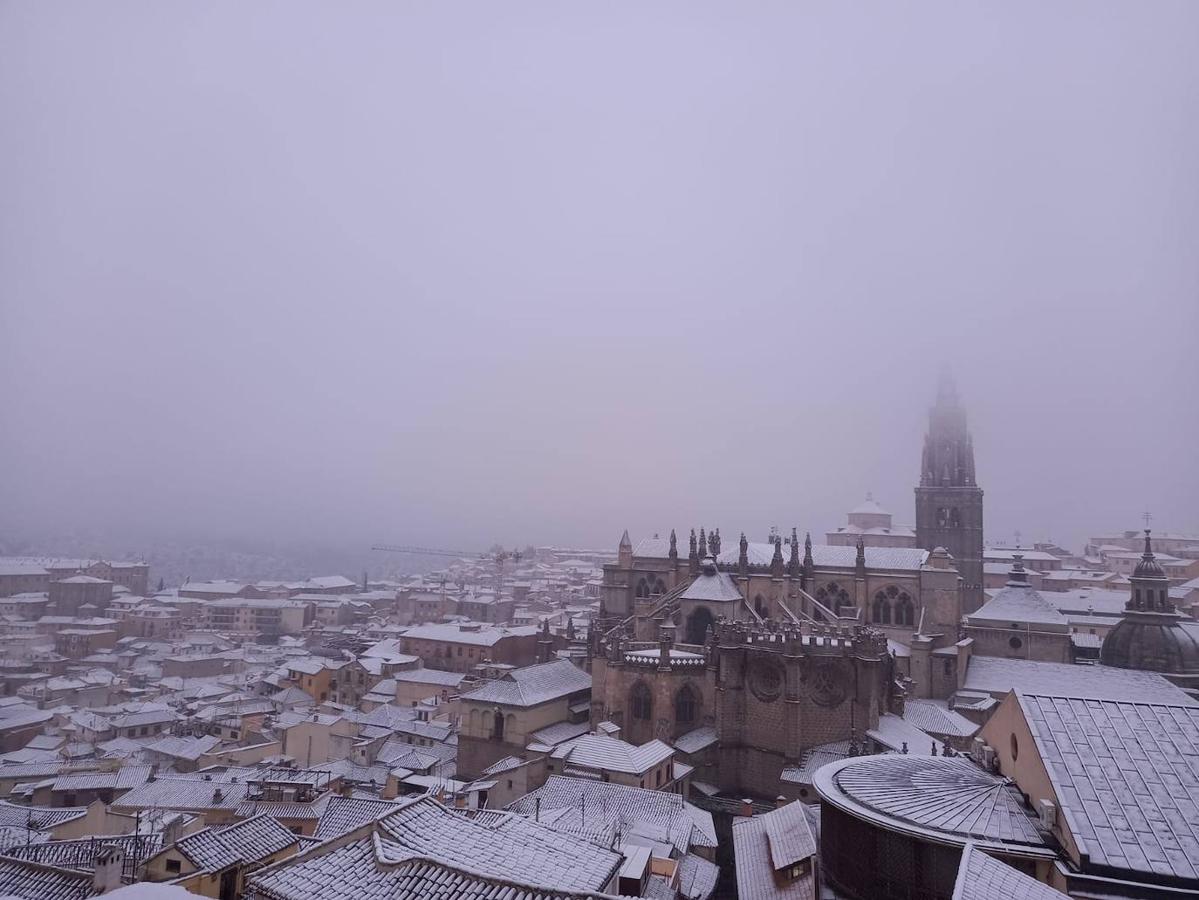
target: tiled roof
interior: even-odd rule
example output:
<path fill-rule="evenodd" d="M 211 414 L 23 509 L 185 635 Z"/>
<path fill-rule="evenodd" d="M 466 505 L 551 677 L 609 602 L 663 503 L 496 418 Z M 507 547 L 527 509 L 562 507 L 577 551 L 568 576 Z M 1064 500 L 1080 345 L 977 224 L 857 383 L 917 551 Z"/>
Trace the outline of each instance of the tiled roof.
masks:
<path fill-rule="evenodd" d="M 160 833 L 136 835 L 107 835 L 71 840 L 55 840 L 12 847 L 5 851 L 5 855 L 34 862 L 82 871 L 93 871 L 98 850 L 103 845 L 115 845 L 121 848 L 128 860 L 139 859 L 144 861 L 161 849 L 163 840 Z"/>
<path fill-rule="evenodd" d="M 87 815 L 87 807 L 46 807 L 26 806 L 0 801 L 0 826 L 8 826 L 24 828 L 32 821 L 34 829 L 51 829 L 65 823 Z"/>
<path fill-rule="evenodd" d="M 247 784 L 167 777 L 160 777 L 137 787 L 113 801 L 113 807 L 127 809 L 148 808 L 152 807 L 181 810 L 236 809 L 245 798 L 248 788 Z"/>
<path fill-rule="evenodd" d="M 152 771 L 152 766 L 123 766 L 114 772 L 69 774 L 61 775 L 53 782 L 52 791 L 73 791 L 115 789 L 132 789 L 147 781 Z"/>
<path fill-rule="evenodd" d="M 597 781 L 552 775 L 542 787 L 509 804 L 508 810 L 532 816 L 540 799 L 542 812 L 559 809 L 579 811 L 585 806 L 588 817 L 594 817 L 596 810 L 602 809 L 628 826 L 643 823 L 661 829 L 664 838 L 680 852 L 686 852 L 691 846 L 716 847 L 716 837 L 711 815 L 685 802 L 678 794 Z"/>
<path fill-rule="evenodd" d="M 220 744 L 222 740 L 217 736 L 194 737 L 178 737 L 170 736 L 161 739 L 147 746 L 149 751 L 190 761 L 194 761 Z"/>
<path fill-rule="evenodd" d="M 453 864 L 419 858 L 410 858 L 387 865 L 379 865 L 372 840 L 365 839 L 334 848 L 323 854 L 309 853 L 295 861 L 285 861 L 260 872 L 250 881 L 245 897 L 249 900 L 328 900 L 335 897 L 351 897 L 355 900 L 601 900 L 609 895 L 530 886 L 521 881 L 508 881 L 462 868 Z"/>
<path fill-rule="evenodd" d="M 1064 900 L 1064 894 L 977 849 L 972 842 L 968 842 L 963 851 L 951 900 Z"/>
<path fill-rule="evenodd" d="M 476 690 L 464 695 L 464 699 L 469 701 L 526 707 L 548 702 L 581 691 L 591 689 L 591 676 L 567 660 L 555 660 L 550 662 L 529 666 L 511 671 L 504 678 L 491 682 Z"/>
<path fill-rule="evenodd" d="M 905 701 L 903 719 L 928 734 L 944 737 L 970 737 L 979 730 L 979 726 L 960 714 L 950 709 L 944 701 L 913 699 Z"/>
<path fill-rule="evenodd" d="M 827 764 L 847 758 L 850 752 L 850 741 L 833 742 L 812 747 L 802 753 L 799 765 L 784 767 L 779 780 L 802 785 L 811 784 L 816 771 Z"/>
<path fill-rule="evenodd" d="M 692 853 L 687 853 L 680 858 L 678 864 L 678 894 L 687 900 L 707 900 L 715 890 L 719 876 L 719 866 Z"/>
<path fill-rule="evenodd" d="M 743 596 L 734 579 L 726 572 L 715 570 L 710 573 L 702 572 L 696 576 L 680 595 L 680 599 L 685 600 L 716 602 L 730 602 L 742 600 Z M 709 569 L 715 569 L 708 563 Z"/>
<path fill-rule="evenodd" d="M 222 828 L 209 828 L 185 837 L 176 842 L 175 847 L 203 871 L 218 871 L 231 865 L 256 863 L 297 843 L 296 836 L 275 819 L 267 815 L 259 815 Z"/>
<path fill-rule="evenodd" d="M 305 820 L 318 820 L 324 812 L 329 801 L 334 795 L 327 792 L 310 802 L 284 801 L 265 801 L 246 799 L 239 804 L 236 811 L 237 815 L 245 817 L 251 816 L 266 815 L 282 819 Z"/>
<path fill-rule="evenodd" d="M 690 754 L 700 751 L 716 743 L 717 737 L 715 728 L 711 726 L 701 726 L 682 735 L 676 739 L 674 745 L 676 749 L 683 753 Z"/>
<path fill-rule="evenodd" d="M 360 799 L 335 796 L 330 799 L 318 823 L 315 836 L 324 840 L 341 835 L 368 822 L 376 820 L 400 808 L 400 802 L 390 800 Z"/>
<path fill-rule="evenodd" d="M 93 886 L 93 875 L 86 873 L 81 873 L 0 856 L 0 897 L 20 897 L 32 900 L 73 900 L 95 896 L 97 892 Z"/>
<path fill-rule="evenodd" d="M 433 640 L 448 643 L 459 643 L 490 647 L 503 638 L 535 635 L 539 632 L 536 626 L 491 627 L 485 626 L 477 629 L 460 627 L 456 624 L 426 624 L 412 627 L 403 636 L 405 640 L 410 639 Z"/>
<path fill-rule="evenodd" d="M 376 850 L 381 863 L 394 862 L 414 856 L 438 860 L 446 864 L 469 859 L 472 867 L 495 877 L 570 890 L 599 890 L 607 884 L 620 865 L 621 855 L 583 839 L 558 832 L 524 817 L 511 815 L 490 827 L 454 814 L 431 798 L 423 797 L 380 820 L 376 832 Z"/>
<path fill-rule="evenodd" d="M 1057 696 L 1136 702 L 1179 703 L 1187 705 L 1199 705 L 1180 689 L 1159 675 L 1145 671 L 1109 667 L 1010 659 L 972 655 L 969 661 L 963 690 L 999 694 L 1015 689 L 1030 693 L 1045 694 L 1050 690 Z"/>
<path fill-rule="evenodd" d="M 449 672 L 431 668 L 420 667 L 415 669 L 396 672 L 391 677 L 397 683 L 434 684 L 449 687 L 458 687 L 465 678 L 466 674 Z"/>
<path fill-rule="evenodd" d="M 846 809 L 858 817 L 880 821 L 887 827 L 933 835 L 941 839 L 973 839 L 1003 848 L 1007 852 L 1022 852 L 1039 856 L 1049 854 L 1019 790 L 1006 779 L 984 771 L 966 757 L 941 757 L 888 754 L 850 759 L 824 767 L 815 775 L 815 786 L 823 801 Z"/>
<path fill-rule="evenodd" d="M 984 622 L 1003 622 L 1006 628 L 1010 623 L 1028 623 L 1045 626 L 1055 626 L 1064 630 L 1068 624 L 1063 615 L 1027 583 L 1019 584 L 1010 583 L 974 613 L 967 614 L 968 624 L 980 624 Z"/>
<path fill-rule="evenodd" d="M 659 740 L 655 739 L 640 745 L 634 745 L 619 739 L 597 734 L 586 734 L 558 746 L 552 754 L 555 758 L 564 759 L 570 766 L 632 774 L 643 774 L 674 754 L 673 748 Z"/>
<path fill-rule="evenodd" d="M 734 818 L 732 831 L 736 873 L 737 895 L 740 900 L 816 900 L 813 872 L 788 884 L 776 881 L 765 815 Z"/>
<path fill-rule="evenodd" d="M 515 756 L 506 756 L 482 770 L 481 776 L 494 776 L 520 767 L 526 764 L 527 761 Z"/>
<path fill-rule="evenodd" d="M 1199 706 L 1085 700 L 1020 694 L 1019 701 L 1073 837 L 1091 864 L 1160 877 L 1199 880 Z"/>
<path fill-rule="evenodd" d="M 771 860 L 776 871 L 813 856 L 817 851 L 816 840 L 812 832 L 802 803 L 797 801 L 785 805 L 762 816 L 766 823 L 766 831 L 769 843 Z"/>
<path fill-rule="evenodd" d="M 531 741 L 551 746 L 555 746 L 563 742 L 587 733 L 589 729 L 589 724 L 585 722 L 576 723 L 566 722 L 559 722 L 534 732 L 529 736 Z"/>
<path fill-rule="evenodd" d="M 943 744 L 904 718 L 888 713 L 879 715 L 877 727 L 868 729 L 867 735 L 883 747 L 902 753 L 909 753 L 914 755 L 935 754 L 942 752 Z"/>

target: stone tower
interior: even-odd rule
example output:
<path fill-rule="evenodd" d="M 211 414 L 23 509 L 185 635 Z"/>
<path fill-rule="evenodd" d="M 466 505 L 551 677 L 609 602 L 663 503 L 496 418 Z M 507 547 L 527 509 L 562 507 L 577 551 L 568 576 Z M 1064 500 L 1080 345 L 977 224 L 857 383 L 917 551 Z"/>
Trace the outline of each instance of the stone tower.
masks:
<path fill-rule="evenodd" d="M 920 485 L 916 489 L 916 540 L 918 546 L 927 550 L 943 547 L 952 555 L 963 581 L 962 613 L 975 612 L 983 603 L 983 491 L 977 486 L 972 439 L 967 428 L 965 411 L 960 404 L 952 378 L 944 373 L 940 380 L 936 402 L 930 413 L 929 426 L 924 442 Z"/>

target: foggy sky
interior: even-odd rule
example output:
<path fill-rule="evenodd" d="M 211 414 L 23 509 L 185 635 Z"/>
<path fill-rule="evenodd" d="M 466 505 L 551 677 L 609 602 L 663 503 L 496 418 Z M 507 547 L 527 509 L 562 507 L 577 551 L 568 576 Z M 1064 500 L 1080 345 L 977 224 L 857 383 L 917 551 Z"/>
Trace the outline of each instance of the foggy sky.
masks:
<path fill-rule="evenodd" d="M 466 547 L 545 541 L 614 547 L 624 527 L 635 537 L 703 525 L 762 539 L 771 524 L 823 534 L 869 491 L 903 523 L 911 523 L 923 432 L 941 364 L 952 365 L 973 429 L 989 541 L 1051 537 L 1075 547 L 1095 530 L 1138 527 L 1147 507 L 1158 529 L 1199 531 L 1199 352 L 1199 3 L 833 3 L 8 3 L 0 19 L 0 529 L 90 528 L 134 541 L 157 535 L 265 535 L 352 544 L 383 540 Z"/>

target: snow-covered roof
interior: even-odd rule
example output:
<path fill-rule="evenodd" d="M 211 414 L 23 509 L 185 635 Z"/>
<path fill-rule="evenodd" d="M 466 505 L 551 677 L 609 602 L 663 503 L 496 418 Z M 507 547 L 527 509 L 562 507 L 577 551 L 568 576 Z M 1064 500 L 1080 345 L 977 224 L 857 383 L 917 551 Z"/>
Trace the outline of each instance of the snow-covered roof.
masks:
<path fill-rule="evenodd" d="M 568 696 L 576 692 L 591 689 L 591 676 L 565 659 L 548 662 L 513 670 L 504 676 L 464 695 L 463 700 L 474 702 L 524 707 L 534 706 Z"/>
<path fill-rule="evenodd" d="M 973 655 L 969 658 L 963 690 L 998 695 L 1014 689 L 1030 693 L 1101 700 L 1115 700 L 1176 703 L 1198 705 L 1186 693 L 1156 673 L 1097 665 L 1080 665 Z"/>
<path fill-rule="evenodd" d="M 674 752 L 673 748 L 659 740 L 655 739 L 640 745 L 634 745 L 620 739 L 598 734 L 586 734 L 561 744 L 553 750 L 552 757 L 563 760 L 569 766 L 638 775 L 643 774 L 671 757 Z"/>

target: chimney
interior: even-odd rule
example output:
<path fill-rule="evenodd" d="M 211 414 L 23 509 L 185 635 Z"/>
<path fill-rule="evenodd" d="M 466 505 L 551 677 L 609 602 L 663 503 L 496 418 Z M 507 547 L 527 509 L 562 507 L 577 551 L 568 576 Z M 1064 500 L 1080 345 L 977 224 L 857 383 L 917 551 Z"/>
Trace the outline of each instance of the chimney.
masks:
<path fill-rule="evenodd" d="M 786 805 L 790 801 L 783 795 L 781 794 L 776 797 L 775 802 L 776 808 L 780 808 Z"/>
<path fill-rule="evenodd" d="M 467 798 L 466 794 L 462 792 L 455 793 L 454 802 L 455 808 L 461 810 L 467 808 Z"/>
<path fill-rule="evenodd" d="M 743 798 L 740 803 L 740 815 L 744 817 L 752 817 L 753 811 L 752 800 L 748 798 Z"/>
<path fill-rule="evenodd" d="M 96 892 L 101 894 L 116 890 L 122 886 L 122 877 L 124 854 L 120 847 L 115 845 L 103 845 L 97 854 L 95 860 L 95 868 L 93 878 L 93 888 Z"/>
<path fill-rule="evenodd" d="M 214 791 L 212 801 L 215 804 L 220 804 L 223 800 L 223 793 L 220 787 L 217 787 Z"/>

